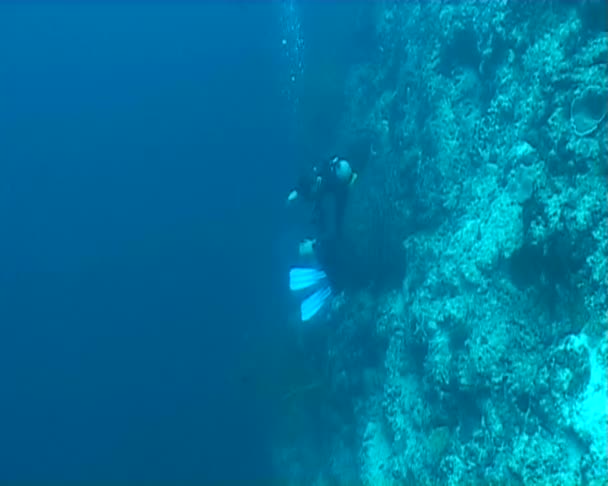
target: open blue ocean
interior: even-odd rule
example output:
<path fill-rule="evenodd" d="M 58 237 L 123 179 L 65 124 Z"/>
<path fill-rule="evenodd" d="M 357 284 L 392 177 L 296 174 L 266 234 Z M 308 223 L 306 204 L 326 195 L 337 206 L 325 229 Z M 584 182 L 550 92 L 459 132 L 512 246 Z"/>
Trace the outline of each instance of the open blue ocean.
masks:
<path fill-rule="evenodd" d="M 139 3 L 13 2 L 0 4 L 0 262 L 0 481 L 65 484 L 69 481 L 105 483 L 199 482 L 212 479 L 251 479 L 267 473 L 267 414 L 251 404 L 241 390 L 237 364 L 244 337 L 283 319 L 285 279 L 276 241 L 281 238 L 285 185 L 292 176 L 287 120 L 289 109 L 280 89 L 280 26 L 276 6 L 233 2 Z"/>
<path fill-rule="evenodd" d="M 608 221 L 608 6 L 602 0 L 474 1 L 264 0 L 260 1 L 0 1 L 0 484 L 368 486 L 496 484 L 607 485 Z"/>

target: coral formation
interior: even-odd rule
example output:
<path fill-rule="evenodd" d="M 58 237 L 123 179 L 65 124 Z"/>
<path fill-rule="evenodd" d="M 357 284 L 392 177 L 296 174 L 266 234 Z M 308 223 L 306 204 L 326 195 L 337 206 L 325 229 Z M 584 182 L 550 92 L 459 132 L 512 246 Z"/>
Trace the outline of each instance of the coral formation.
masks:
<path fill-rule="evenodd" d="M 605 102 L 608 97 L 608 92 L 604 89 L 598 86 L 589 86 L 583 92 L 579 94 L 573 99 L 571 107 L 571 121 L 573 129 L 577 135 L 584 136 L 592 133 L 603 120 L 608 109 Z"/>
<path fill-rule="evenodd" d="M 608 220 L 606 176 L 608 155 L 605 112 L 608 101 L 608 27 L 596 15 L 605 11 L 605 2 L 504 2 L 375 2 L 374 58 L 352 64 L 344 86 L 347 102 L 340 124 L 341 140 L 366 132 L 370 147 L 345 219 L 348 264 L 356 268 L 357 285 L 345 291 L 334 307 L 323 344 L 333 383 L 325 406 L 318 412 L 334 432 L 322 438 L 332 457 L 317 467 L 312 484 L 599 484 L 608 485 L 606 391 L 608 290 L 607 286 Z M 304 430 L 301 437 L 281 449 L 291 460 L 278 462 L 280 468 L 310 470 L 314 463 L 296 451 L 311 444 Z M 297 484 L 297 475 L 285 474 Z M 380 283 L 380 290 L 366 284 Z"/>

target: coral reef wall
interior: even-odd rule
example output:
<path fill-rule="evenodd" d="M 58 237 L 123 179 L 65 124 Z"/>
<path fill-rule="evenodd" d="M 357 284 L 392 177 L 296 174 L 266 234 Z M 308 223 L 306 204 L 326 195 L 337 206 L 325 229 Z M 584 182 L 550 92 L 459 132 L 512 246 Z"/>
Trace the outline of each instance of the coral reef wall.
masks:
<path fill-rule="evenodd" d="M 351 65 L 345 85 L 346 105 L 335 146 L 349 146 L 364 132 L 369 148 L 345 220 L 351 263 L 359 266 L 363 281 L 386 281 L 380 292 L 362 285 L 336 298 L 324 343 L 330 384 L 326 403 L 316 402 L 316 419 L 332 424 L 323 438 L 325 460 L 314 460 L 314 475 L 307 466 L 314 442 L 304 431 L 277 448 L 277 466 L 297 485 L 299 470 L 308 470 L 308 484 L 473 484 L 608 484 L 606 399 L 608 279 L 608 141 L 605 116 L 608 105 L 608 15 L 605 1 L 495 1 L 485 2 L 376 2 L 373 7 L 375 54 L 371 60 Z"/>

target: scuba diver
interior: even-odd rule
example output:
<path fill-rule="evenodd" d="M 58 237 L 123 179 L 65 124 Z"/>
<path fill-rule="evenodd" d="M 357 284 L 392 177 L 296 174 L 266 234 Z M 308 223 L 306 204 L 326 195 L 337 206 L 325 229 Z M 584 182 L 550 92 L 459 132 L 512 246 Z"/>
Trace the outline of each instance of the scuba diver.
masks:
<path fill-rule="evenodd" d="M 349 189 L 358 177 L 347 160 L 336 156 L 314 166 L 299 178 L 296 188 L 291 191 L 287 199 L 288 203 L 301 199 L 312 204 L 312 223 L 317 233 L 316 238 L 303 240 L 299 246 L 299 254 L 301 258 L 319 262 L 322 268 L 331 266 L 332 253 L 338 250 L 337 246 L 341 233 L 343 217 Z M 327 274 L 323 270 L 314 267 L 293 267 L 290 272 L 290 289 L 295 292 L 317 288 L 315 292 L 301 303 L 301 317 L 303 322 L 309 320 L 320 310 L 331 295 L 332 291 Z"/>
<path fill-rule="evenodd" d="M 342 158 L 336 156 L 312 167 L 309 171 L 300 176 L 296 188 L 291 191 L 287 199 L 288 203 L 301 199 L 312 204 L 312 223 L 318 234 L 317 238 L 304 240 L 300 245 L 300 256 L 308 256 L 312 251 L 322 260 L 324 246 L 336 240 L 341 234 L 342 223 L 349 187 L 357 180 L 357 175 L 353 170 L 349 162 Z"/>

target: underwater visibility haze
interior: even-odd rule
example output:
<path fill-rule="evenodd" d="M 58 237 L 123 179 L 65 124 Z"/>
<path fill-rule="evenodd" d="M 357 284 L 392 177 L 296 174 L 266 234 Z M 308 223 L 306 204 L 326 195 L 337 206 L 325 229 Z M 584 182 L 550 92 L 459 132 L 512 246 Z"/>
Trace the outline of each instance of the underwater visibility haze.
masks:
<path fill-rule="evenodd" d="M 159 482 L 254 477 L 265 468 L 265 415 L 242 400 L 236 366 L 243 334 L 278 320 L 285 310 L 278 297 L 284 287 L 277 270 L 282 264 L 275 251 L 280 228 L 282 188 L 289 175 L 285 113 L 276 74 L 279 64 L 279 25 L 273 5 L 252 8 L 228 2 L 137 3 L 12 2 L 0 4 L 0 152 L 1 249 L 0 300 L 1 401 L 0 482 L 128 481 Z"/>
<path fill-rule="evenodd" d="M 0 10 L 0 483 L 103 483 L 355 485 L 444 484 L 607 485 L 608 145 L 608 13 L 605 1 L 337 1 L 271 0 L 252 2 L 3 2 Z"/>

